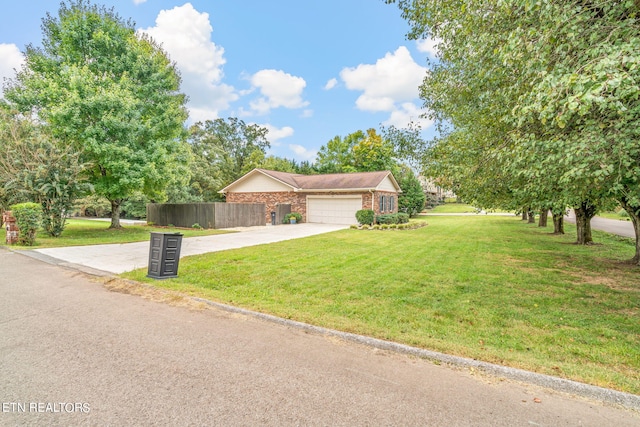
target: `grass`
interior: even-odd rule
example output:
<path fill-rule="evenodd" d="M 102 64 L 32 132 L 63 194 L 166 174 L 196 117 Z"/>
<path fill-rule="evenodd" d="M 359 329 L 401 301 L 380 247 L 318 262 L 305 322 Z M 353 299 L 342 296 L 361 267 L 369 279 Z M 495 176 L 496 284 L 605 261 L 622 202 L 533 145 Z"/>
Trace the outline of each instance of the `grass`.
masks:
<path fill-rule="evenodd" d="M 80 246 L 102 244 L 138 242 L 149 240 L 149 232 L 180 232 L 186 237 L 225 233 L 225 231 L 217 230 L 208 230 L 186 229 L 171 227 L 155 227 L 144 225 L 126 225 L 121 229 L 115 230 L 109 229 L 110 222 L 97 221 L 78 219 L 70 219 L 62 235 L 57 238 L 50 237 L 43 231 L 38 232 L 35 246 L 24 246 L 14 245 L 13 247 L 24 249 L 35 248 L 33 249 L 72 246 Z M 1 245 L 6 245 L 6 231 L 4 227 L 0 232 Z"/>
<path fill-rule="evenodd" d="M 633 393 L 640 394 L 640 277 L 638 268 L 621 262 L 634 256 L 633 241 L 594 231 L 594 239 L 601 244 L 587 247 L 574 245 L 575 227 L 566 224 L 567 235 L 557 236 L 515 217 L 472 216 L 468 217 L 429 217 L 428 227 L 407 231 L 367 231 L 349 230 L 273 244 L 183 258 L 178 278 L 164 281 L 153 281 L 145 277 L 146 270 L 127 273 L 125 277 L 173 290 L 321 326 L 404 343 L 424 348 L 524 369 Z"/>
<path fill-rule="evenodd" d="M 451 203 L 447 203 L 445 204 L 439 205 L 427 211 L 429 213 L 476 213 L 476 208 L 472 206 L 467 204 Z"/>
<path fill-rule="evenodd" d="M 631 221 L 630 217 L 628 216 L 625 217 L 621 216 L 616 212 L 613 212 L 610 211 L 606 212 L 601 212 L 596 215 L 599 217 L 610 219 L 613 219 L 623 221 Z"/>

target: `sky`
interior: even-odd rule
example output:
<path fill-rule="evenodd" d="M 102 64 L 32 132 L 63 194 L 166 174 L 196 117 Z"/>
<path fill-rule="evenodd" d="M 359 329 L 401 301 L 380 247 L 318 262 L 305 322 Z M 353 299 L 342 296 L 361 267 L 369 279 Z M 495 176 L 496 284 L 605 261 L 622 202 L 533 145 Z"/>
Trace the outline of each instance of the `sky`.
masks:
<path fill-rule="evenodd" d="M 137 31 L 147 33 L 159 42 L 180 71 L 182 79 L 181 91 L 188 96 L 189 124 L 220 118 L 237 117 L 249 124 L 257 124 L 270 130 L 267 137 L 271 144 L 268 154 L 300 161 L 314 161 L 318 150 L 335 136 L 343 137 L 356 131 L 390 126 L 405 127 L 411 121 L 420 122 L 426 138 L 434 130 L 430 121 L 419 118 L 424 112 L 418 88 L 427 71 L 427 59 L 435 54 L 434 43 L 429 40 L 414 41 L 405 38 L 409 28 L 396 5 L 386 5 L 383 0 L 185 0 L 92 0 L 92 3 L 113 7 L 122 18 L 134 20 Z M 32 0 L 23 2 L 0 0 L 0 80 L 13 77 L 22 64 L 22 54 L 29 43 L 38 46 L 42 43 L 41 23 L 47 12 L 57 17 L 59 0 Z"/>

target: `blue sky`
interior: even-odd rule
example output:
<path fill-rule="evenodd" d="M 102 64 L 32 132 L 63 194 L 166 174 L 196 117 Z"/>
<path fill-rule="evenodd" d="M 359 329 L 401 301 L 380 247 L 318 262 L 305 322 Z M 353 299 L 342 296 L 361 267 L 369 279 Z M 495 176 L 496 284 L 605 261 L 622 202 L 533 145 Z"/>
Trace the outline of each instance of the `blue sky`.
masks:
<path fill-rule="evenodd" d="M 193 0 L 189 2 L 166 0 L 93 0 L 93 3 L 114 7 L 120 16 L 134 20 L 137 30 L 146 32 L 161 43 L 181 72 L 183 92 L 189 96 L 190 123 L 218 118 L 236 117 L 268 128 L 272 154 L 292 159 L 314 161 L 317 150 L 335 136 L 344 136 L 355 131 L 392 125 L 403 128 L 411 120 L 418 121 L 423 112 L 417 89 L 426 72 L 426 58 L 434 54 L 433 43 L 427 40 L 417 42 L 405 39 L 408 27 L 396 6 L 385 4 L 383 0 Z M 3 2 L 0 17 L 0 78 L 12 77 L 21 63 L 21 53 L 29 42 L 39 46 L 42 39 L 40 24 L 47 11 L 57 16 L 59 1 L 32 0 L 27 2 Z M 432 132 L 429 121 L 421 120 L 426 136 Z"/>

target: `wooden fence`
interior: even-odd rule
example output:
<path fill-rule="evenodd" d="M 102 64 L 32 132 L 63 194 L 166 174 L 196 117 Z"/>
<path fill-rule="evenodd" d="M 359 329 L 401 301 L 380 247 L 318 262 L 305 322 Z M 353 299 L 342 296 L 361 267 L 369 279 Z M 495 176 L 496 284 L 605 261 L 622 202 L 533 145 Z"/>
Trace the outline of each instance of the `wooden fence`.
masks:
<path fill-rule="evenodd" d="M 191 228 L 196 224 L 204 228 L 223 228 L 265 225 L 266 209 L 265 204 L 237 203 L 226 203 L 219 202 L 215 203 L 158 204 L 147 204 L 147 221 L 156 225 L 165 226 L 172 225 L 178 227 Z"/>

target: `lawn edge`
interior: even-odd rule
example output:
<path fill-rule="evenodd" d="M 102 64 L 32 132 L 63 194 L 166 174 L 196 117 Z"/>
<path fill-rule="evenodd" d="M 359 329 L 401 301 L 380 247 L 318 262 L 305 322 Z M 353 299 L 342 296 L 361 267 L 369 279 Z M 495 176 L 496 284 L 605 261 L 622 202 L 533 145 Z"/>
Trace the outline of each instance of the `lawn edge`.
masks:
<path fill-rule="evenodd" d="M 462 368 L 473 369 L 494 377 L 503 378 L 519 381 L 539 386 L 557 391 L 600 401 L 604 403 L 622 407 L 640 412 L 640 395 L 633 394 L 605 388 L 562 378 L 494 364 L 473 359 L 450 355 L 430 350 L 414 347 L 399 343 L 331 329 L 275 316 L 209 300 L 201 297 L 188 297 L 193 300 L 231 313 L 240 314 L 312 333 L 333 337 L 378 349 L 416 357 Z"/>

